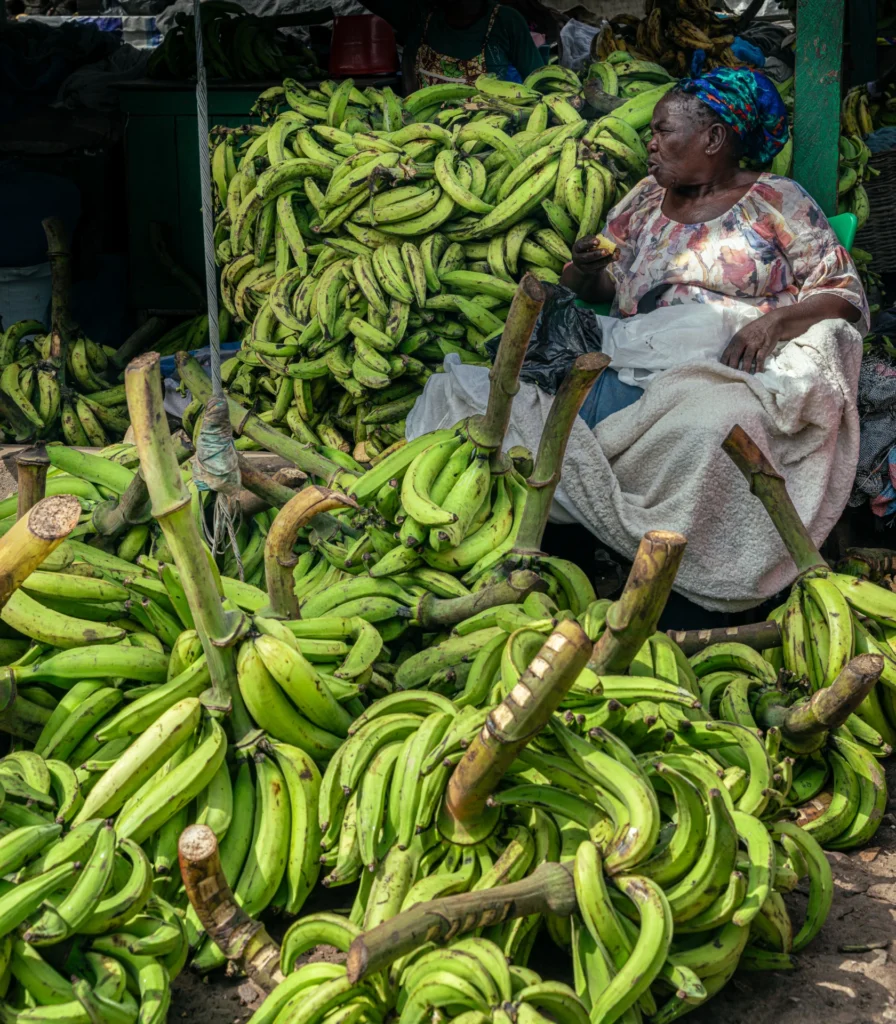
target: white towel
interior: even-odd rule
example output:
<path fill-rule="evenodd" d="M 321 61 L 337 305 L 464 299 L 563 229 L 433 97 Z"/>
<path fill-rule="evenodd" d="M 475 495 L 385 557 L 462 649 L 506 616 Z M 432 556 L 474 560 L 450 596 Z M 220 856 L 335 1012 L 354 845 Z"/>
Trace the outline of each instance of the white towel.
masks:
<path fill-rule="evenodd" d="M 551 517 L 560 523 L 579 522 L 616 551 L 631 558 L 643 534 L 652 528 L 679 531 L 689 542 L 674 588 L 686 597 L 709 610 L 736 611 L 758 605 L 792 582 L 797 572 L 760 502 L 750 494 L 747 482 L 720 446 L 734 424 L 742 426 L 784 477 L 794 504 L 816 543 L 821 544 L 836 523 L 851 492 L 858 457 L 859 427 L 855 398 L 862 352 L 861 335 L 843 320 L 827 320 L 780 348 L 761 374 L 751 375 L 714 362 L 693 363 L 664 372 L 648 385 L 639 402 L 610 416 L 592 431 L 578 418 L 574 424 Z M 445 373 L 432 376 L 407 420 L 409 439 L 485 410 L 489 388 L 486 368 L 461 365 L 456 356 L 445 359 Z M 536 450 L 552 397 L 524 383 L 515 399 L 505 447 L 522 444 Z"/>

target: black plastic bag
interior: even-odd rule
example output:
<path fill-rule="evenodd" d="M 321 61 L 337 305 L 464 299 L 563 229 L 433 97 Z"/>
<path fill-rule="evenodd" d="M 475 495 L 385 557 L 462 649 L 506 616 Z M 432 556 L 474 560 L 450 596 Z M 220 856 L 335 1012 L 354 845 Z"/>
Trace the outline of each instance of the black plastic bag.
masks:
<path fill-rule="evenodd" d="M 537 386 L 549 394 L 555 394 L 576 358 L 586 353 L 602 351 L 602 337 L 595 311 L 577 306 L 575 293 L 562 285 L 553 287 L 537 321 L 520 375 L 523 381 Z"/>

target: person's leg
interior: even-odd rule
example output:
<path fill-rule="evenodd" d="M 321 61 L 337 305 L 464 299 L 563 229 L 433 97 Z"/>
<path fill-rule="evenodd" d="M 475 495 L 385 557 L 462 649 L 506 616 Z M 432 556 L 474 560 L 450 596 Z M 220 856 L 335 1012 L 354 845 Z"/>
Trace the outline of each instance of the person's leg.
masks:
<path fill-rule="evenodd" d="M 614 413 L 635 403 L 644 394 L 643 389 L 621 382 L 616 371 L 607 368 L 601 375 L 582 405 L 579 415 L 587 424 L 592 429 L 603 420 Z"/>

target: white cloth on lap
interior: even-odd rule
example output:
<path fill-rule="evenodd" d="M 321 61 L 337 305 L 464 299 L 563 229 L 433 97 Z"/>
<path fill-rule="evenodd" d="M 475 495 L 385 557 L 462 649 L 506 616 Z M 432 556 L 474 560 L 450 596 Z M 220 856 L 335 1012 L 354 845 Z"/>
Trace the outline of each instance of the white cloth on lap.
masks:
<path fill-rule="evenodd" d="M 816 543 L 821 543 L 836 523 L 851 492 L 858 453 L 859 430 L 855 398 L 862 348 L 860 333 L 844 321 L 829 319 L 782 347 L 761 374 L 751 375 L 710 360 L 670 369 L 648 385 L 641 400 L 604 420 L 592 431 L 578 418 L 574 424 L 551 517 L 561 523 L 580 522 L 613 549 L 631 558 L 643 534 L 652 528 L 680 531 L 689 541 L 674 589 L 709 610 L 738 611 L 760 603 L 790 584 L 797 573 L 761 503 L 749 493 L 748 484 L 720 446 L 735 423 L 743 427 L 783 475 L 797 509 Z M 460 364 L 456 356 L 445 359 L 446 372 L 432 376 L 407 420 L 408 439 L 485 411 L 488 393 L 488 370 Z M 505 447 L 521 443 L 535 451 L 553 398 L 524 383 L 515 399 Z"/>
<path fill-rule="evenodd" d="M 624 318 L 597 315 L 602 341 L 601 351 L 611 358 L 611 365 L 623 383 L 644 388 L 658 373 L 683 364 L 720 358 L 732 337 L 748 323 L 762 315 L 759 310 L 746 304 L 699 303 L 694 301 L 656 308 L 651 312 Z"/>

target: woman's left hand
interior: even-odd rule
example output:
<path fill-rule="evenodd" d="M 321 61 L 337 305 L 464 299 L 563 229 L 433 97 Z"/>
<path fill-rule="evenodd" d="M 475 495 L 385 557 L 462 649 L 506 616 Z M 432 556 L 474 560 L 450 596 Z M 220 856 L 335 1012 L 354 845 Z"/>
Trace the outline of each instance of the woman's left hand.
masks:
<path fill-rule="evenodd" d="M 721 357 L 721 362 L 730 367 L 752 373 L 764 371 L 766 358 L 773 352 L 779 341 L 785 340 L 777 329 L 775 317 L 770 314 L 766 314 L 747 324 L 733 336 Z"/>

